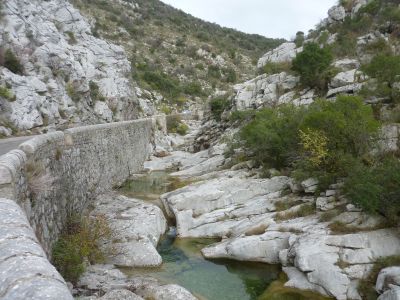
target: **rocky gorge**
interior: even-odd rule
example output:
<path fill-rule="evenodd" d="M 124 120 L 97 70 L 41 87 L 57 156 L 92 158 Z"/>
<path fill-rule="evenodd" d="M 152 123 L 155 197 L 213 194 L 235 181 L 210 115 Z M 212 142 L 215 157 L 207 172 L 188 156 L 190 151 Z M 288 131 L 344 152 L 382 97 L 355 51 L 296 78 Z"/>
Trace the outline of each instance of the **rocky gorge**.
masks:
<path fill-rule="evenodd" d="M 4 136 L 50 132 L 33 138 L 0 158 L 0 299 L 170 299 L 291 299 L 400 299 L 400 272 L 399 268 L 400 238 L 398 228 L 381 209 L 373 213 L 350 199 L 345 189 L 346 179 L 338 175 L 325 186 L 314 176 L 300 179 L 289 167 L 272 167 L 259 160 L 253 149 L 246 149 L 239 136 L 246 125 L 257 119 L 257 113 L 269 109 L 279 111 L 279 107 L 306 108 L 321 102 L 332 103 L 354 99 L 339 97 L 359 95 L 362 103 L 381 123 L 374 137 L 377 143 L 359 158 L 364 165 L 374 166 L 374 155 L 383 160 L 388 155 L 398 160 L 399 145 L 398 101 L 399 79 L 395 59 L 388 64 L 394 71 L 381 82 L 382 70 L 375 73 L 368 68 L 380 53 L 394 59 L 400 54 L 397 15 L 388 14 L 388 9 L 398 13 L 400 7 L 396 1 L 341 1 L 328 12 L 328 17 L 307 35 L 299 33 L 295 39 L 265 53 L 257 62 L 258 75 L 243 74 L 245 82 L 222 86 L 228 90 L 212 90 L 206 106 L 194 97 L 186 107 L 196 113 L 164 115 L 160 105 L 167 97 L 137 86 L 131 73 L 138 65 L 128 60 L 127 50 L 133 45 L 118 46 L 93 35 L 96 19 L 85 19 L 91 10 L 83 6 L 84 17 L 74 4 L 85 5 L 81 0 L 73 4 L 62 0 L 30 1 L 2 1 L 0 36 L 0 134 Z M 79 278 L 67 283 L 55 249 L 67 249 L 76 236 L 66 236 L 66 231 L 80 226 L 91 235 L 101 235 L 91 247 L 105 253 L 99 260 L 85 255 L 78 267 Z M 299 71 L 294 71 L 295 59 L 309 49 L 308 44 L 334 52 L 318 85 L 307 85 Z M 208 60 L 207 73 L 214 66 L 227 67 L 231 62 L 225 54 L 213 55 L 202 49 L 196 49 L 196 59 Z M 317 149 L 323 160 L 330 137 L 316 131 Z M 95 231 L 70 221 L 77 213 L 94 222 Z M 126 1 L 116 1 L 119 5 L 139 12 L 140 5 Z M 152 188 L 137 191 L 141 179 Z M 10 66 L 10 53 L 20 60 L 19 64 Z M 212 83 L 203 78 L 201 90 L 205 91 Z M 145 178 L 155 176 L 160 172 L 162 178 L 148 183 Z M 312 149 L 307 148 L 299 157 L 305 161 Z M 389 189 L 399 182 L 388 176 Z M 244 57 L 238 67 L 250 60 Z M 131 120 L 143 116 L 151 116 L 147 119 Z M 187 83 L 187 77 L 181 76 L 182 83 Z"/>

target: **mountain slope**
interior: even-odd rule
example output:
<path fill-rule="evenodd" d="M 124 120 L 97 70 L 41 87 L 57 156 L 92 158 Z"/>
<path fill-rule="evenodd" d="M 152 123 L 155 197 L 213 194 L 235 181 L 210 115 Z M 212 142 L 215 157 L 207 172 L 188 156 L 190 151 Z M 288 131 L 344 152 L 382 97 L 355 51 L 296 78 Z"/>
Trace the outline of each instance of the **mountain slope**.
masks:
<path fill-rule="evenodd" d="M 174 105 L 179 109 L 188 108 L 187 101 L 196 97 L 205 98 L 219 90 L 227 90 L 235 81 L 245 80 L 252 77 L 255 73 L 253 65 L 262 53 L 279 45 L 284 40 L 270 39 L 257 35 L 246 34 L 232 29 L 224 28 L 214 24 L 200 20 L 157 0 L 126 0 L 112 1 L 92 0 L 88 1 L 78 0 L 72 0 L 73 4 L 92 21 L 93 33 L 123 46 L 128 54 L 133 70 L 133 77 L 138 83 L 140 87 L 160 92 L 166 99 L 159 102 L 157 106 Z"/>

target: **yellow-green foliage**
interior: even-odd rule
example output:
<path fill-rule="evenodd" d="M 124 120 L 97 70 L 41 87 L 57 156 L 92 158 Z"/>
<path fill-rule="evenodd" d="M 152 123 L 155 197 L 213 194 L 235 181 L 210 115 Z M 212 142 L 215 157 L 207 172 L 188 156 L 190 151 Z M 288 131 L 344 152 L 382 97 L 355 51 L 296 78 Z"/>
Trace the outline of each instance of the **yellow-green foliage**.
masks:
<path fill-rule="evenodd" d="M 323 131 L 319 130 L 315 130 L 308 128 L 304 130 L 304 131 L 300 129 L 299 131 L 301 143 L 305 151 L 309 153 L 308 158 L 311 164 L 315 166 L 319 166 L 324 159 L 328 156 L 328 152 L 327 145 L 328 139 Z"/>
<path fill-rule="evenodd" d="M 78 92 L 76 90 L 73 84 L 74 83 L 68 82 L 66 86 L 66 90 L 68 95 L 72 100 L 76 102 L 80 100 L 80 96 Z"/>
<path fill-rule="evenodd" d="M 16 97 L 15 96 L 12 92 L 11 90 L 6 87 L 0 86 L 0 97 L 2 97 L 10 101 L 15 101 Z"/>
<path fill-rule="evenodd" d="M 53 263 L 66 280 L 74 283 L 78 280 L 80 276 L 85 270 L 85 260 L 92 264 L 105 262 L 104 261 L 109 250 L 111 254 L 111 249 L 105 249 L 100 247 L 100 241 L 111 239 L 112 232 L 105 217 L 99 216 L 90 218 L 88 217 L 76 217 L 76 216 L 69 219 L 63 233 L 53 248 L 52 255 Z"/>

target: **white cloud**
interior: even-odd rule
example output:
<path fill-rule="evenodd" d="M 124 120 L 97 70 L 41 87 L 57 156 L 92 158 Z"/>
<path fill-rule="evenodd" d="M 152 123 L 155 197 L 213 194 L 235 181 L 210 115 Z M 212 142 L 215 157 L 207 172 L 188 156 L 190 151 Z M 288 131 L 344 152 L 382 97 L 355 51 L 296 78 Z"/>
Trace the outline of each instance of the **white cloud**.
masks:
<path fill-rule="evenodd" d="M 311 29 L 321 20 L 327 16 L 327 10 L 332 6 L 336 4 L 338 0 L 161 0 L 164 2 L 202 19 L 249 33 L 257 33 L 269 37 L 273 37 L 277 38 L 281 37 L 289 39 L 294 36 L 296 32 L 300 30 L 306 32 Z"/>

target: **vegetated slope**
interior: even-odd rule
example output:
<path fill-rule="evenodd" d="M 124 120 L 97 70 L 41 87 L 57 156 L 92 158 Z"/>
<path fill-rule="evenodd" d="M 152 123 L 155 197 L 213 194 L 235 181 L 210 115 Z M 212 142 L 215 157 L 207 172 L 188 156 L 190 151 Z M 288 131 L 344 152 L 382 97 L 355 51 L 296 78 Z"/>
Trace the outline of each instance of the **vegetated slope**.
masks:
<path fill-rule="evenodd" d="M 247 154 L 266 170 L 274 168 L 289 174 L 301 181 L 311 177 L 319 179 L 319 189 L 326 189 L 329 185 L 344 181 L 343 193 L 347 195 L 349 201 L 363 208 L 366 212 L 384 215 L 390 224 L 398 224 L 400 219 L 400 204 L 398 194 L 400 183 L 399 163 L 400 129 L 400 8 L 399 1 L 381 0 L 342 0 L 328 12 L 329 17 L 302 39 L 286 43 L 267 53 L 259 60 L 258 65 L 261 75 L 247 82 L 235 86 L 236 94 L 232 101 L 212 102 L 211 108 L 216 119 L 206 128 L 225 128 L 234 124 L 245 125 L 236 143 L 247 150 Z M 221 126 L 221 119 L 227 123 Z M 212 144 L 203 140 L 205 144 Z"/>
<path fill-rule="evenodd" d="M 279 45 L 283 40 L 266 38 L 262 36 L 247 34 L 201 20 L 156 0 L 123 0 L 115 1 L 93 0 L 71 0 L 75 7 L 92 20 L 92 30 L 94 34 L 124 47 L 126 51 L 132 66 L 132 75 L 142 88 L 158 91 L 165 97 L 164 101 L 156 97 L 158 107 L 162 107 L 164 111 L 168 112 L 167 106 L 174 104 L 177 109 L 188 108 L 187 98 L 192 100 L 196 97 L 205 98 L 219 90 L 227 90 L 233 83 L 251 78 L 254 74 L 254 65 L 261 54 Z"/>

